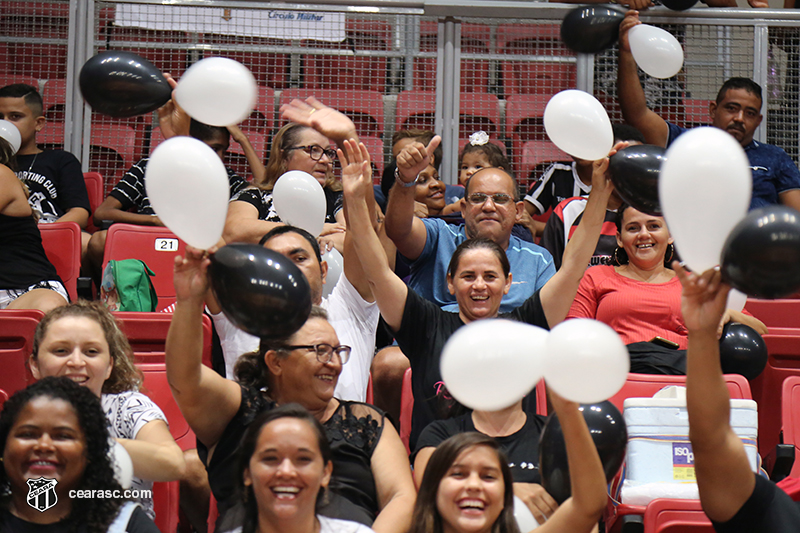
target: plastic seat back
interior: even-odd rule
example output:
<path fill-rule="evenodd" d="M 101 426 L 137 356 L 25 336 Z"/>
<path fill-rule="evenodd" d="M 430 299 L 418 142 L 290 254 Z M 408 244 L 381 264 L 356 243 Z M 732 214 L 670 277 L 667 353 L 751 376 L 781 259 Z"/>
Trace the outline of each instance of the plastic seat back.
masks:
<path fill-rule="evenodd" d="M 32 352 L 32 345 L 35 329 L 44 314 L 38 310 L 11 310 L 5 309 L 0 311 L 0 370 L 0 388 L 9 396 L 24 388 L 33 381 L 27 362 Z"/>
<path fill-rule="evenodd" d="M 48 224 L 42 224 L 38 225 L 42 238 L 42 243 L 48 259 L 53 265 L 66 288 L 71 300 L 75 301 L 78 297 L 77 292 L 77 281 L 80 274 L 81 250 L 81 230 L 76 222 L 55 222 Z"/>

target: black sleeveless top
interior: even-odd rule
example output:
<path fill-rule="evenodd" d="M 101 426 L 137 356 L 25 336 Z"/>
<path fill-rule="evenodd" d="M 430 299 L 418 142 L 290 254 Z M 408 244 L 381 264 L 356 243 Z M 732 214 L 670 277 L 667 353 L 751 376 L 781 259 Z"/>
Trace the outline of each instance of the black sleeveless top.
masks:
<path fill-rule="evenodd" d="M 41 236 L 37 225 L 32 216 L 24 217 L 14 217 L 0 214 L 0 289 L 24 289 L 41 281 L 61 281 L 56 272 L 55 268 L 48 260 L 43 247 Z"/>
<path fill-rule="evenodd" d="M 330 419 L 322 423 L 332 450 L 333 474 L 328 490 L 327 503 L 318 510 L 318 515 L 355 521 L 371 526 L 380 509 L 376 486 L 371 467 L 371 458 L 386 422 L 385 414 L 377 408 L 365 403 L 335 400 L 340 404 Z M 236 521 L 240 510 L 235 508 L 242 498 L 236 493 L 238 457 L 238 449 L 248 425 L 262 412 L 274 408 L 277 404 L 261 392 L 255 389 L 242 387 L 242 400 L 239 410 L 227 426 L 208 461 L 208 450 L 198 439 L 197 448 L 200 459 L 206 464 L 210 487 L 218 504 L 219 518 L 217 524 L 230 529 L 242 525 Z"/>

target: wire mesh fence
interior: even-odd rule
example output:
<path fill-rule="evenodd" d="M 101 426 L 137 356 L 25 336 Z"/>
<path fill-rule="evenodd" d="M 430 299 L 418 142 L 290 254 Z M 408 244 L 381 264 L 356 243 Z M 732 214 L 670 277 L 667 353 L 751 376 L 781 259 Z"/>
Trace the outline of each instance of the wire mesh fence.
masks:
<path fill-rule="evenodd" d="M 261 3 L 248 10 L 226 7 L 222 0 L 209 7 L 95 2 L 90 39 L 94 50 L 130 50 L 152 61 L 158 68 L 177 77 L 200 58 L 223 56 L 242 62 L 253 72 L 259 86 L 258 102 L 250 117 L 240 125 L 262 160 L 267 160 L 272 136 L 283 123 L 278 110 L 282 103 L 313 96 L 351 116 L 369 149 L 378 175 L 391 160 L 391 137 L 396 130 L 412 128 L 434 129 L 438 94 L 445 90 L 437 77 L 442 45 L 437 18 L 414 15 L 293 10 L 277 11 Z M 577 57 L 560 41 L 558 21 L 543 19 L 464 18 L 460 20 L 459 149 L 463 148 L 474 131 L 485 130 L 507 157 L 523 188 L 527 188 L 551 161 L 570 159 L 549 142 L 542 123 L 543 110 L 552 95 L 567 88 L 590 87 L 609 112 L 612 122 L 623 122 L 616 100 L 616 48 L 593 57 L 589 71 L 580 71 Z M 674 78 L 660 81 L 641 74 L 649 106 L 668 120 L 687 127 L 708 123 L 708 104 L 724 80 L 732 76 L 753 77 L 765 64 L 768 74 L 765 90 L 768 104 L 764 112 L 767 141 L 779 145 L 798 160 L 798 64 L 800 52 L 800 29 L 788 22 L 770 27 L 762 57 L 754 57 L 755 26 L 689 19 L 685 24 L 657 24 L 676 36 L 685 49 L 685 68 Z M 36 86 L 44 95 L 47 124 L 37 140 L 50 148 L 63 145 L 67 88 L 68 33 L 71 23 L 68 1 L 5 1 L 0 14 L 0 84 L 22 81 Z M 106 195 L 126 169 L 164 140 L 154 115 L 121 120 L 92 113 L 87 169 L 104 174 Z M 243 176 L 251 176 L 242 148 L 234 142 L 226 154 L 227 164 Z M 456 176 L 441 176 L 447 182 L 456 182 Z"/>

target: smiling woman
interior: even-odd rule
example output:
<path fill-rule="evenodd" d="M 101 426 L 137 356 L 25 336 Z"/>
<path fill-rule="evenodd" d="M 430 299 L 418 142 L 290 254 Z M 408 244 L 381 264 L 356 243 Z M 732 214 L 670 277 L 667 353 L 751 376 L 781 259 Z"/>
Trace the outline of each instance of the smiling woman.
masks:
<path fill-rule="evenodd" d="M 34 378 L 39 379 L 53 376 L 66 377 L 89 390 L 100 399 L 112 434 L 131 456 L 134 469 L 133 489 L 151 489 L 153 481 L 171 481 L 183 479 L 185 468 L 183 453 L 171 436 L 163 412 L 146 396 L 138 391 L 142 381 L 141 373 L 133 364 L 131 347 L 115 320 L 102 303 L 80 301 L 56 309 L 45 315 L 37 327 L 34 337 L 30 365 Z M 154 516 L 152 499 L 147 498 L 140 501 L 150 515 Z"/>

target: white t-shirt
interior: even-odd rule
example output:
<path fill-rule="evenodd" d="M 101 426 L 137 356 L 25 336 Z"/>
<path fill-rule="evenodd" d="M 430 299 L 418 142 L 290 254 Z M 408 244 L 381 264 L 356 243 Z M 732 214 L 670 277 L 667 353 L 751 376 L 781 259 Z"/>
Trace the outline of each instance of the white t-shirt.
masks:
<path fill-rule="evenodd" d="M 343 367 L 335 391 L 335 396 L 341 400 L 365 402 L 371 362 L 374 356 L 376 330 L 380 314 L 377 304 L 365 301 L 343 273 L 331 294 L 322 300 L 321 305 L 328 313 L 329 321 L 333 327 L 341 344 L 351 346 L 352 350 L 349 361 Z M 211 315 L 220 340 L 226 367 L 226 378 L 233 379 L 233 369 L 240 355 L 259 349 L 259 338 L 241 330 L 231 323 L 223 313 Z"/>
<path fill-rule="evenodd" d="M 144 394 L 132 391 L 127 391 L 116 394 L 102 394 L 101 402 L 108 424 L 110 434 L 115 438 L 134 439 L 143 426 L 154 420 L 162 420 L 167 423 L 167 419 L 159 407 Z M 131 489 L 138 490 L 144 489 L 152 490 L 153 482 L 133 476 Z M 155 516 L 152 499 L 136 499 L 151 518 Z"/>
<path fill-rule="evenodd" d="M 320 522 L 320 533 L 374 533 L 373 529 L 357 522 L 339 519 L 330 518 L 318 515 L 317 517 Z M 227 533 L 241 533 L 243 527 L 239 527 Z"/>

